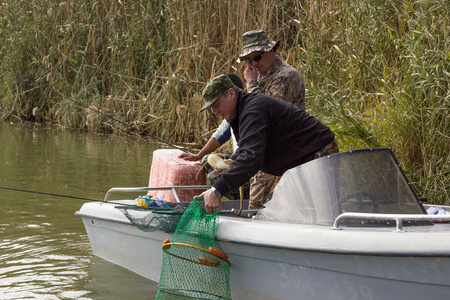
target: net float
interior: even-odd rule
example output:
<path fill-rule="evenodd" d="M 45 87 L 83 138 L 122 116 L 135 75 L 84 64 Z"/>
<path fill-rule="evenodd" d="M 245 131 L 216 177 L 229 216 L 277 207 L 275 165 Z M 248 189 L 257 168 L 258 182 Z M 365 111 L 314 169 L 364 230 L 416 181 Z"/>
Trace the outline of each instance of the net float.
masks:
<path fill-rule="evenodd" d="M 222 250 L 215 247 L 209 247 L 209 251 L 210 251 L 215 254 L 225 259 L 228 259 L 228 257 L 227 253 Z"/>
<path fill-rule="evenodd" d="M 165 245 L 171 242 L 169 241 L 171 240 L 167 239 L 163 241 L 162 245 L 164 248 L 164 244 Z M 167 248 L 168 250 L 170 248 L 170 244 Z"/>
<path fill-rule="evenodd" d="M 215 266 L 219 265 L 219 263 L 216 259 L 209 257 L 202 256 L 198 257 L 198 260 L 201 264 L 209 266 Z"/>

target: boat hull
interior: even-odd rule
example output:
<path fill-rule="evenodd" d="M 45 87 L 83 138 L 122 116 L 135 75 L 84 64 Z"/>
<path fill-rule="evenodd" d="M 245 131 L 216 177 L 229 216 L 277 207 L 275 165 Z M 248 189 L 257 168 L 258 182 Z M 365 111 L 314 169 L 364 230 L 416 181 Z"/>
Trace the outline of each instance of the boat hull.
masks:
<path fill-rule="evenodd" d="M 150 233 L 142 231 L 132 225 L 90 218 L 83 218 L 84 223 L 94 255 L 121 266 L 152 280 L 159 281 L 162 262 L 162 251 L 161 249 L 162 241 L 173 236 L 171 234 L 167 234 L 162 231 L 157 231 Z"/>
<path fill-rule="evenodd" d="M 448 224 L 438 224 L 446 227 L 439 231 L 433 228 L 396 232 L 392 228 L 370 233 L 355 229 L 333 230 L 325 226 L 311 226 L 292 224 L 276 224 L 252 220 L 221 216 L 218 237 L 224 251 L 228 253 L 230 262 L 232 299 L 423 299 L 433 297 L 447 297 L 450 292 L 450 250 Z M 162 241 L 173 236 L 160 230 L 152 232 L 144 232 L 135 227 L 118 211 L 110 204 L 86 203 L 77 214 L 82 217 L 95 255 L 126 268 L 154 281 L 159 281 L 162 264 Z M 408 246 L 402 247 L 402 251 L 395 251 L 399 244 L 413 244 Z M 437 236 L 442 241 L 435 247 Z M 369 241 L 361 240 L 365 235 Z"/>
<path fill-rule="evenodd" d="M 344 254 L 319 253 L 289 250 L 259 249 L 252 247 L 245 247 L 239 250 L 240 254 L 231 253 L 230 258 L 232 262 L 231 281 L 233 299 L 426 299 L 431 295 L 439 297 L 447 297 L 450 288 L 448 284 L 448 271 L 442 272 L 437 264 L 450 264 L 449 258 L 428 257 L 424 258 L 401 257 L 364 256 Z M 230 253 L 231 247 L 223 247 Z M 255 256 L 256 250 L 260 254 Z"/>

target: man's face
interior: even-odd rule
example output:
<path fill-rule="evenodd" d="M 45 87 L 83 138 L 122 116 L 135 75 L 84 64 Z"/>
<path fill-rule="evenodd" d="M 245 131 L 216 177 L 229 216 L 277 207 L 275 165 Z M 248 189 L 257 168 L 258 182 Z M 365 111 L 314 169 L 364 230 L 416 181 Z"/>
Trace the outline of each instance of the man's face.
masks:
<path fill-rule="evenodd" d="M 235 115 L 235 105 L 236 103 L 234 98 L 236 94 L 234 90 L 230 88 L 229 90 L 221 94 L 219 97 L 210 107 L 214 114 L 215 114 L 229 121 L 233 119 Z"/>
<path fill-rule="evenodd" d="M 268 71 L 273 62 L 273 51 L 271 50 L 267 52 L 256 51 L 251 53 L 243 58 L 247 63 L 248 64 L 254 67 L 260 75 L 265 75 Z"/>

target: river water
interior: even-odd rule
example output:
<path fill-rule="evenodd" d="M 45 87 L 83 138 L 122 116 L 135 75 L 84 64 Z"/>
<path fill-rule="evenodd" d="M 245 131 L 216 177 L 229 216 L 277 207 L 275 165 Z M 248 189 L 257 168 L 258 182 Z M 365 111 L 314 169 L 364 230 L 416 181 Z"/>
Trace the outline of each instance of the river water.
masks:
<path fill-rule="evenodd" d="M 0 299 L 155 299 L 157 284 L 132 272 L 93 256 L 87 235 L 81 219 L 73 215 L 85 201 L 48 195 L 0 189 Z M 104 196 L 104 191 L 112 187 L 136 187 L 147 186 L 152 154 L 159 146 L 148 139 L 99 135 L 50 129 L 34 124 L 16 125 L 0 121 L 0 187 L 102 200 Z"/>

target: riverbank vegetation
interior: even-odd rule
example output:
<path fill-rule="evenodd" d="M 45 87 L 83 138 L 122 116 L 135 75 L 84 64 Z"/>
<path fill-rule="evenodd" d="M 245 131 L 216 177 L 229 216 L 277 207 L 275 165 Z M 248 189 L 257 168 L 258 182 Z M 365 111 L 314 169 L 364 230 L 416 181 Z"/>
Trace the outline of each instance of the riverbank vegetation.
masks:
<path fill-rule="evenodd" d="M 291 0 L 287 1 L 139 0 L 122 1 L 104 0 L 53 1 L 49 0 L 0 0 L 0 119 L 14 121 L 33 121 L 98 132 L 125 134 L 131 130 L 73 101 L 81 103 L 167 141 L 197 149 L 206 142 L 219 120 L 209 113 L 200 113 L 202 88 L 209 79 L 223 72 L 234 72 L 242 76 L 244 67 L 235 61 L 241 50 L 241 36 L 243 32 L 257 28 L 264 29 L 272 39 L 281 41 L 280 56 L 296 68 L 304 79 L 306 88 L 307 110 L 332 128 L 336 133 L 341 150 L 370 147 L 391 147 L 418 193 L 433 203 L 448 204 L 450 189 L 450 132 L 449 128 L 450 76 L 450 1 L 379 0 L 339 1 Z"/>

